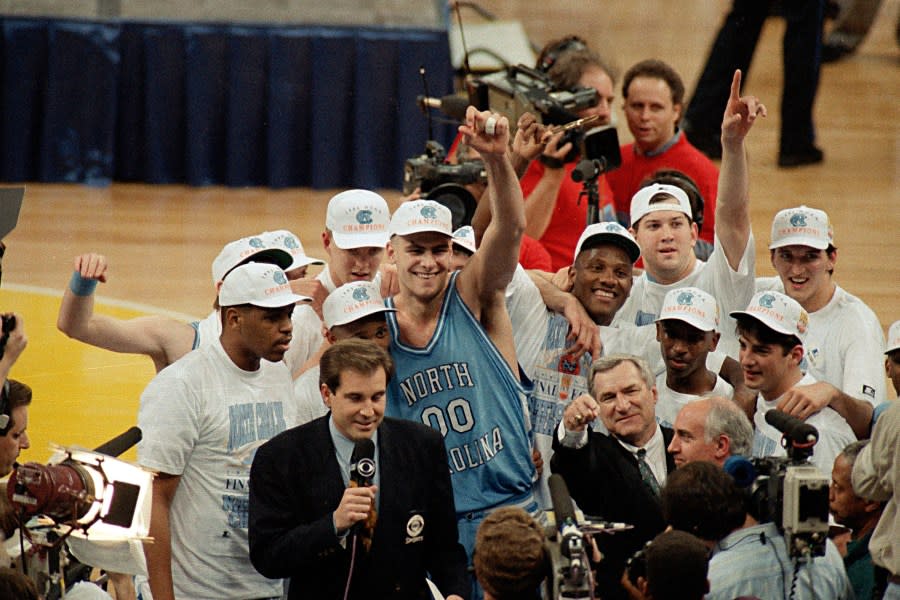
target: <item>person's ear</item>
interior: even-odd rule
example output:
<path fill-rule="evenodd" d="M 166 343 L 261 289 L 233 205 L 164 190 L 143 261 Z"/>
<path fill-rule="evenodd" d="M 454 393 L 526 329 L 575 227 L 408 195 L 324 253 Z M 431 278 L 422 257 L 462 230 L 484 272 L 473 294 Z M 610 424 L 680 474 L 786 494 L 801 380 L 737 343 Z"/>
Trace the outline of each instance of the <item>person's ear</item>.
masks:
<path fill-rule="evenodd" d="M 713 331 L 711 337 L 709 349 L 710 353 L 715 351 L 720 340 L 721 335 L 719 332 Z"/>
<path fill-rule="evenodd" d="M 716 438 L 716 446 L 714 452 L 714 454 L 717 459 L 724 459 L 730 455 L 730 440 L 727 435 L 721 434 Z"/>
<path fill-rule="evenodd" d="M 793 363 L 799 366 L 802 362 L 804 354 L 804 349 L 802 345 L 796 345 L 791 349 L 790 354 Z"/>
<path fill-rule="evenodd" d="M 395 265 L 396 263 L 396 252 L 394 247 L 392 241 L 388 241 L 386 248 L 387 257 L 390 264 Z"/>
<path fill-rule="evenodd" d="M 225 317 L 224 322 L 227 327 L 239 327 L 241 322 L 242 317 L 242 313 L 239 309 L 235 307 L 230 306 L 220 309 L 225 311 Z"/>

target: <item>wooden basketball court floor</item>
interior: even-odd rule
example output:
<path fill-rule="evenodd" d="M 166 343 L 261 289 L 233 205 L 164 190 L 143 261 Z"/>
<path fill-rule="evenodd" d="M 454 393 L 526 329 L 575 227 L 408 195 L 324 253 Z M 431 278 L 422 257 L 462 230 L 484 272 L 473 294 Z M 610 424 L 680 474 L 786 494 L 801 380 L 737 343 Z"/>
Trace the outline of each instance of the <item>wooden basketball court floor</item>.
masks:
<path fill-rule="evenodd" d="M 0 299 L 0 310 L 21 313 L 30 342 L 12 375 L 30 384 L 35 392 L 29 429 L 33 446 L 19 460 L 46 461 L 49 442 L 93 448 L 135 423 L 140 392 L 153 375 L 152 363 L 147 357 L 114 354 L 70 340 L 56 330 L 56 315 L 76 254 L 95 250 L 109 256 L 109 281 L 97 288 L 98 311 L 122 317 L 164 312 L 188 319 L 206 316 L 214 296 L 209 266 L 224 242 L 267 229 L 289 228 L 300 236 L 309 254 L 324 257 L 320 239 L 327 199 L 336 191 L 201 188 L 115 184 L 104 189 L 72 185 L 28 184 L 18 226 L 8 237 Z M 751 160 L 752 214 L 759 275 L 773 275 L 766 248 L 772 216 L 781 208 L 803 203 L 827 210 L 834 224 L 839 252 L 836 281 L 873 307 L 885 328 L 900 317 L 900 190 L 900 54 L 894 35 L 899 0 L 886 0 L 872 32 L 855 57 L 823 68 L 816 109 L 820 146 L 827 152 L 825 164 L 793 170 L 776 169 L 782 21 L 768 20 L 744 89 L 761 97 L 769 105 L 770 117 L 756 126 L 748 142 Z M 571 33 L 582 35 L 622 70 L 644 57 L 661 57 L 677 67 L 691 91 L 727 3 L 696 0 L 631 2 L 567 0 L 538 3 L 527 0 L 491 0 L 482 4 L 503 18 L 522 20 L 528 35 L 540 43 Z M 616 109 L 621 141 L 630 140 L 618 98 Z M 399 200 L 399 190 L 382 190 L 393 208 Z"/>

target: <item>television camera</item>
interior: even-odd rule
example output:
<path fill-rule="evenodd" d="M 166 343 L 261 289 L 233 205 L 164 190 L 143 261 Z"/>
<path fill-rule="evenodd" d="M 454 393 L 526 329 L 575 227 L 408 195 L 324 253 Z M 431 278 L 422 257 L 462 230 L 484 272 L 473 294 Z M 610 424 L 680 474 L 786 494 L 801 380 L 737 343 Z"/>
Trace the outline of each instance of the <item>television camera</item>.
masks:
<path fill-rule="evenodd" d="M 550 572 L 545 580 L 544 598 L 551 600 L 589 600 L 594 598 L 594 585 L 588 551 L 589 541 L 585 534 L 611 534 L 632 529 L 630 524 L 608 522 L 591 517 L 581 520 L 577 518 L 565 480 L 559 474 L 552 474 L 548 480 L 555 524 L 546 528 L 545 548 L 550 559 Z"/>
<path fill-rule="evenodd" d="M 477 204 L 476 197 L 464 186 L 472 184 L 486 184 L 487 177 L 483 161 L 476 159 L 463 160 L 455 164 L 446 163 L 446 152 L 442 144 L 434 140 L 429 140 L 422 155 L 408 159 L 404 164 L 403 193 L 408 195 L 419 189 L 424 198 L 434 200 L 448 207 L 451 212 L 454 231 L 462 226 L 470 224 Z"/>
<path fill-rule="evenodd" d="M 736 456 L 729 458 L 724 467 L 734 478 L 738 485 L 748 490 L 748 512 L 760 522 L 773 522 L 783 534 L 791 557 L 824 556 L 829 526 L 829 478 L 808 462 L 819 436 L 815 427 L 774 408 L 764 415 L 767 422 L 783 433 L 782 443 L 788 455 L 783 457 L 758 457 L 749 459 Z"/>
<path fill-rule="evenodd" d="M 535 115 L 542 124 L 550 126 L 552 131 L 565 133 L 560 145 L 571 142 L 572 150 L 563 162 L 571 162 L 581 156 L 581 161 L 572 176 L 575 181 L 584 183 L 582 195 L 587 198 L 588 224 L 599 221 L 599 199 L 596 180 L 603 173 L 618 167 L 622 163 L 617 133 L 612 126 L 589 128 L 591 118 L 579 119 L 576 114 L 597 104 L 599 95 L 595 89 L 582 86 L 566 89 L 558 89 L 546 73 L 520 64 L 480 77 L 470 77 L 467 82 L 468 101 L 457 94 L 441 98 L 419 97 L 418 104 L 424 109 L 437 108 L 456 121 L 463 121 L 466 107 L 470 104 L 481 110 L 489 110 L 507 116 L 512 136 L 520 116 L 527 112 Z M 404 193 L 409 194 L 417 187 L 430 199 L 434 199 L 448 206 L 454 215 L 454 228 L 469 224 L 475 207 L 474 197 L 462 191 L 466 184 L 486 181 L 475 160 L 450 166 L 444 162 L 446 155 L 439 143 L 432 140 L 426 143 L 425 153 L 406 162 L 404 169 Z M 456 215 L 462 216 L 457 223 Z"/>

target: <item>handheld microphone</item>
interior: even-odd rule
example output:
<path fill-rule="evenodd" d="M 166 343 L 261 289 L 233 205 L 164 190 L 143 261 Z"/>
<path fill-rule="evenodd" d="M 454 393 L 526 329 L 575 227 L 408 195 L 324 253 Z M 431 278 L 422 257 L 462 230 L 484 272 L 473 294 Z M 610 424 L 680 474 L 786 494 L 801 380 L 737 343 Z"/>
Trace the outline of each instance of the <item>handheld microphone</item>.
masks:
<path fill-rule="evenodd" d="M 95 448 L 94 452 L 108 455 L 113 457 L 117 457 L 142 440 L 142 431 L 136 426 L 130 428 L 121 434 Z"/>
<path fill-rule="evenodd" d="M 370 439 L 364 439 L 356 442 L 351 458 L 350 477 L 351 487 L 363 487 L 373 485 L 376 466 L 374 459 L 374 453 L 375 449 L 374 442 Z"/>
<path fill-rule="evenodd" d="M 371 439 L 363 439 L 356 442 L 351 458 L 350 477 L 350 487 L 365 487 L 373 485 L 376 468 L 374 457 L 375 446 Z M 366 519 L 355 523 L 351 529 L 351 533 L 361 539 L 367 551 L 371 546 L 372 538 L 377 518 L 373 501 Z"/>
<path fill-rule="evenodd" d="M 434 108 L 439 110 L 448 116 L 459 121 L 464 121 L 467 107 L 469 106 L 469 100 L 459 95 L 447 95 L 440 98 L 425 96 L 417 96 L 417 103 L 421 109 Z"/>
<path fill-rule="evenodd" d="M 795 446 L 812 446 L 818 441 L 819 435 L 818 430 L 813 426 L 782 411 L 775 409 L 770 409 L 765 414 L 765 421 L 783 433 L 785 437 Z"/>

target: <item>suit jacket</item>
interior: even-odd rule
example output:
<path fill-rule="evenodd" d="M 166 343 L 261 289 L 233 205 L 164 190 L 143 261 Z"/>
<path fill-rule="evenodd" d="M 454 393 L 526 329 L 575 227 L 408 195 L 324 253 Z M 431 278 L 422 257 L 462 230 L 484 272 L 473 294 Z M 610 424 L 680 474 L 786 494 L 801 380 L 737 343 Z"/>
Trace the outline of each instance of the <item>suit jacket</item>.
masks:
<path fill-rule="evenodd" d="M 426 570 L 444 595 L 455 593 L 468 598 L 472 583 L 466 572 L 466 556 L 458 537 L 447 456 L 441 434 L 421 424 L 385 418 L 378 432 L 378 466 L 380 477 L 378 517 L 370 553 L 357 552 L 353 569 L 350 598 L 408 599 L 431 598 L 425 582 Z M 342 599 L 351 564 L 351 537 L 342 545 L 334 530 L 332 516 L 345 490 L 326 416 L 304 425 L 285 431 L 259 448 L 253 461 L 250 478 L 249 531 L 250 558 L 257 571 L 270 578 L 290 578 L 289 599 Z"/>
<path fill-rule="evenodd" d="M 643 483 L 636 458 L 614 438 L 608 435 L 590 431 L 587 444 L 578 450 L 562 447 L 554 433 L 553 446 L 554 452 L 551 462 L 551 472 L 561 474 L 565 480 L 571 496 L 585 514 L 616 522 L 622 522 L 633 525 L 634 529 L 625 532 L 593 536 L 605 558 L 598 566 L 598 589 L 605 590 L 604 598 L 626 597 L 610 589 L 617 587 L 628 558 L 665 528 L 660 502 Z M 666 449 L 674 436 L 671 429 L 661 427 Z M 674 457 L 666 451 L 667 473 L 675 469 Z"/>

